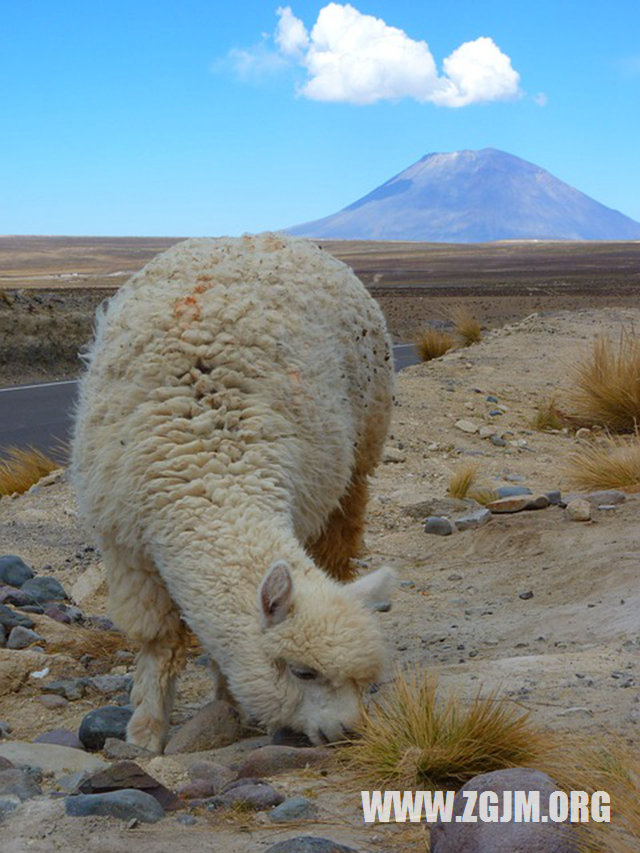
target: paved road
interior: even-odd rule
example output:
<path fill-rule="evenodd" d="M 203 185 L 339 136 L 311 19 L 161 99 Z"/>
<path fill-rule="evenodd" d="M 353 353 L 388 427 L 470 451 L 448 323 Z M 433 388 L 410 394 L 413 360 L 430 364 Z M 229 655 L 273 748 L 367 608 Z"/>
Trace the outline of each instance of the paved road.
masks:
<path fill-rule="evenodd" d="M 69 439 L 76 388 L 75 380 L 38 384 L 5 388 L 0 389 L 0 447 L 16 446 L 21 447 L 32 446 L 51 454 L 56 458 L 64 459 L 65 453 L 60 451 L 60 446 Z M 418 359 L 413 346 L 405 344 L 394 345 L 394 363 L 396 372 L 411 364 L 417 363 Z"/>

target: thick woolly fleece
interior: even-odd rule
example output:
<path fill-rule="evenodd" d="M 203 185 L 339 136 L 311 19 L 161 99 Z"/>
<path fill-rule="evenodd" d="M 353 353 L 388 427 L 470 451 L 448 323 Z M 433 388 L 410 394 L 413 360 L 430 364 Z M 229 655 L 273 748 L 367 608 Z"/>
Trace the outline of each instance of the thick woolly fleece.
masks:
<path fill-rule="evenodd" d="M 349 268 L 310 242 L 272 234 L 238 238 L 188 239 L 155 258 L 113 297 L 99 317 L 80 391 L 72 453 L 72 474 L 81 514 L 103 552 L 109 587 L 110 612 L 118 625 L 142 644 L 133 694 L 137 709 L 129 729 L 130 740 L 161 749 L 185 638 L 183 620 L 195 632 L 219 668 L 233 696 L 247 716 L 272 729 L 285 724 L 305 731 L 316 741 L 337 735 L 356 718 L 359 690 L 378 675 L 385 655 L 378 627 L 362 598 L 380 598 L 388 578 L 342 585 L 313 563 L 304 547 L 331 533 L 327 522 L 354 480 L 368 475 L 378 461 L 388 426 L 392 391 L 392 352 L 381 311 Z M 265 614 L 260 582 L 275 600 L 277 619 Z M 290 664 L 315 670 L 317 678 L 302 680 L 291 673 Z M 291 586 L 277 594 L 283 571 Z M 282 568 L 267 578 L 275 562 Z"/>

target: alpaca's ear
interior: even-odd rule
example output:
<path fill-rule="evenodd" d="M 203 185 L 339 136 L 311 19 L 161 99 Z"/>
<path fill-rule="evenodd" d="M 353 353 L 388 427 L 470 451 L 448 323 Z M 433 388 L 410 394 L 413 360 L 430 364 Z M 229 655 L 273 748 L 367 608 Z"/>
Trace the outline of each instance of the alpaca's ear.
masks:
<path fill-rule="evenodd" d="M 388 611 L 391 607 L 391 599 L 396 580 L 395 572 L 391 568 L 383 567 L 360 578 L 352 583 L 348 584 L 345 588 L 352 597 L 360 602 L 369 609 L 377 611 Z"/>
<path fill-rule="evenodd" d="M 281 560 L 273 564 L 264 577 L 261 583 L 258 594 L 258 604 L 263 627 L 270 627 L 278 624 L 284 620 L 292 607 L 293 599 L 293 584 L 291 574 L 287 563 Z"/>

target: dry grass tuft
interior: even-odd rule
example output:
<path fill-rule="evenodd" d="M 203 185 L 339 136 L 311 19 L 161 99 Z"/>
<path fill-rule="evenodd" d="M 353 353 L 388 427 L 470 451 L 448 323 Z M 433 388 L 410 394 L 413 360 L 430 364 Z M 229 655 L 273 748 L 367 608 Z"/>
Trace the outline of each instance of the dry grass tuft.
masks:
<path fill-rule="evenodd" d="M 482 341 L 482 327 L 475 316 L 468 307 L 461 305 L 452 309 L 450 317 L 457 333 L 462 340 L 464 347 Z"/>
<path fill-rule="evenodd" d="M 567 426 L 567 419 L 557 405 L 555 397 L 553 397 L 549 400 L 541 400 L 538 405 L 535 416 L 532 422 L 533 428 L 540 431 L 553 430 L 560 430 Z"/>
<path fill-rule="evenodd" d="M 633 432 L 640 423 L 640 339 L 632 331 L 622 330 L 617 346 L 604 336 L 599 336 L 594 342 L 592 352 L 576 365 L 574 372 L 575 387 L 568 396 L 569 408 L 586 426 L 600 425 L 614 432 Z"/>
<path fill-rule="evenodd" d="M 46 475 L 59 468 L 59 464 L 40 451 L 33 448 L 22 449 L 15 447 L 2 448 L 2 456 L 0 456 L 0 496 L 10 495 L 14 493 L 22 494 Z"/>
<path fill-rule="evenodd" d="M 447 352 L 455 347 L 456 343 L 455 339 L 449 332 L 432 327 L 427 327 L 416 336 L 415 344 L 419 357 L 424 361 L 428 361 L 442 356 Z"/>
<path fill-rule="evenodd" d="M 637 432 L 633 437 L 621 437 L 609 436 L 600 443 L 582 446 L 568 458 L 567 475 L 573 485 L 580 488 L 591 489 L 623 489 L 629 491 L 640 491 L 640 436 Z"/>
<path fill-rule="evenodd" d="M 460 467 L 452 476 L 449 483 L 448 492 L 451 498 L 463 499 L 467 497 L 472 486 L 476 480 L 479 467 L 471 462 Z"/>
<path fill-rule="evenodd" d="M 383 699 L 365 714 L 360 736 L 345 752 L 348 764 L 360 775 L 366 777 L 373 785 L 388 786 L 445 788 L 459 786 L 477 774 L 530 763 L 542 747 L 542 736 L 528 723 L 528 715 L 517 712 L 513 705 L 492 695 L 486 698 L 477 697 L 467 706 L 458 695 L 451 694 L 445 699 L 439 699 L 436 676 L 415 671 L 406 676 L 399 673 Z"/>
<path fill-rule="evenodd" d="M 485 505 L 497 498 L 497 494 L 494 490 L 484 487 L 473 487 L 476 481 L 478 470 L 478 465 L 471 463 L 464 465 L 455 473 L 451 477 L 448 489 L 449 496 L 455 498 L 462 500 L 466 498 L 471 498 L 481 505 Z"/>
<path fill-rule="evenodd" d="M 568 748 L 560 749 L 558 744 L 550 756 L 550 764 L 542 768 L 565 790 L 584 790 L 591 794 L 596 791 L 606 791 L 611 797 L 611 823 L 592 823 L 577 827 L 581 853 L 636 853 L 640 848 L 640 757 L 636 748 L 631 748 L 616 737 L 604 745 L 594 746 L 592 736 L 586 741 L 577 741 Z"/>

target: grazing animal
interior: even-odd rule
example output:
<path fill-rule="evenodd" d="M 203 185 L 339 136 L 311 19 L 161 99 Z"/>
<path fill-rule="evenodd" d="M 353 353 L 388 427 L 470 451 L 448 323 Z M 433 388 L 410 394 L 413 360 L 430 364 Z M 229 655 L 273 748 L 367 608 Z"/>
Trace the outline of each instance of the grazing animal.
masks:
<path fill-rule="evenodd" d="M 273 731 L 284 726 L 306 734 L 313 743 L 335 741 L 358 722 L 361 691 L 379 676 L 385 650 L 371 605 L 387 598 L 392 580 L 385 568 L 347 584 L 361 540 L 368 477 L 379 460 L 388 425 L 392 395 L 392 353 L 381 310 L 348 267 L 307 241 L 271 234 L 237 238 L 191 239 L 173 246 L 132 277 L 98 314 L 95 341 L 86 357 L 88 368 L 80 384 L 71 466 L 80 512 L 102 552 L 108 580 L 110 612 L 116 624 L 140 644 L 132 694 L 135 709 L 128 728 L 128 740 L 157 752 L 164 747 L 176 676 L 183 663 L 190 627 L 207 651 L 225 688 L 247 718 Z"/>

